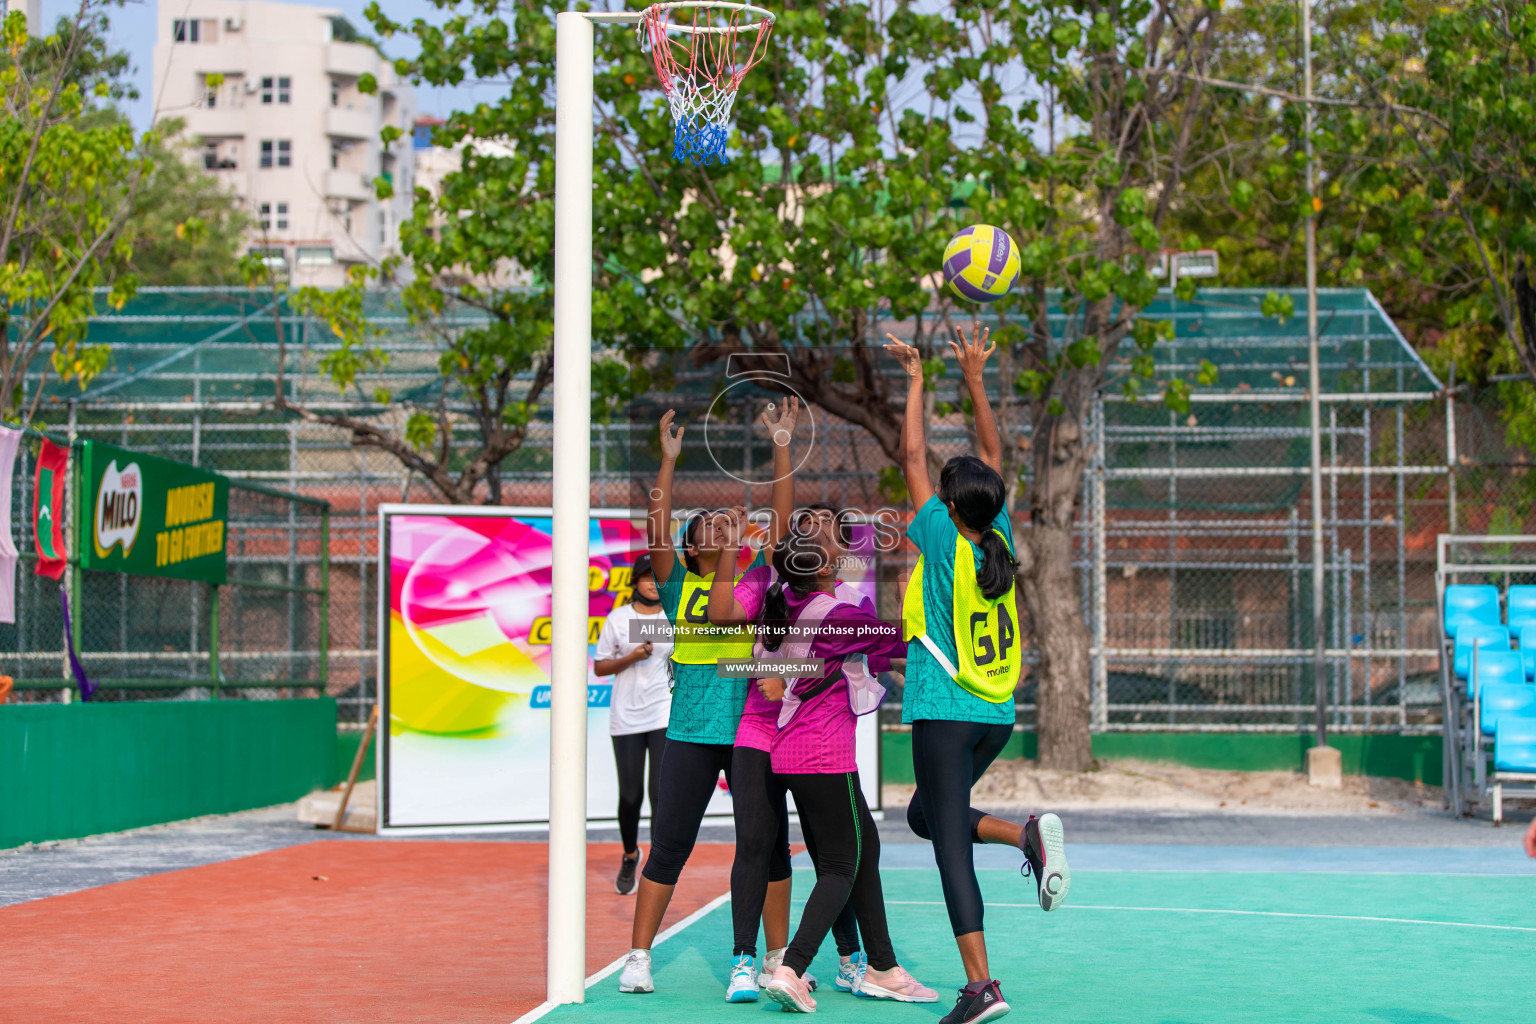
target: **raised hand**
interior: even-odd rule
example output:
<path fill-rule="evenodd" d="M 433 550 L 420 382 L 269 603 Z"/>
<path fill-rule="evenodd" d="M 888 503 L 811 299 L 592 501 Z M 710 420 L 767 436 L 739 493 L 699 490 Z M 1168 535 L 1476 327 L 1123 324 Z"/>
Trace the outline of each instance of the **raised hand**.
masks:
<path fill-rule="evenodd" d="M 789 396 L 780 405 L 770 403 L 761 415 L 760 421 L 767 429 L 774 443 L 780 447 L 789 445 L 793 435 L 799 406 L 799 399 L 795 396 Z"/>
<path fill-rule="evenodd" d="M 980 379 L 986 362 L 996 349 L 995 341 L 988 347 L 990 329 L 981 327 L 977 322 L 973 320 L 970 340 L 967 340 L 964 329 L 956 326 L 954 330 L 958 343 L 952 340 L 947 343 L 955 354 L 963 375 L 968 379 Z"/>
<path fill-rule="evenodd" d="M 716 513 L 714 524 L 715 536 L 719 541 L 723 552 L 728 552 L 732 558 L 740 548 L 746 527 L 747 509 L 743 506 L 733 506 Z"/>
<path fill-rule="evenodd" d="M 917 349 L 901 341 L 891 334 L 886 334 L 891 342 L 883 346 L 884 350 L 898 360 L 910 378 L 919 381 L 923 378 L 923 370 L 921 356 Z"/>
<path fill-rule="evenodd" d="M 663 458 L 670 461 L 675 461 L 681 453 L 684 427 L 678 427 L 674 436 L 671 429 L 675 414 L 675 410 L 669 409 L 660 419 L 660 441 Z"/>

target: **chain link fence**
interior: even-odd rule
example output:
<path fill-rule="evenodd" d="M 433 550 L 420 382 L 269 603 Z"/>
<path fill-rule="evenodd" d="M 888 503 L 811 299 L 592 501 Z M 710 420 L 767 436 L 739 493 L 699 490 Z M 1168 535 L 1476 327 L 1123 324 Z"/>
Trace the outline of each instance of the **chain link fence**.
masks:
<path fill-rule="evenodd" d="M 1304 348 L 1297 349 L 1297 321 L 1271 327 L 1244 310 L 1253 296 L 1217 297 L 1168 314 L 1180 323 L 1176 346 L 1159 348 L 1160 370 L 1188 373 L 1207 355 L 1221 368 L 1221 385 L 1200 391 L 1189 414 L 1102 395 L 1087 418 L 1093 459 L 1083 484 L 1076 534 L 1077 593 L 1092 640 L 1093 727 L 1099 730 L 1297 731 L 1311 726 L 1317 684 L 1325 686 L 1332 730 L 1437 731 L 1441 709 L 1435 681 L 1434 537 L 1441 532 L 1536 532 L 1529 454 L 1511 440 L 1512 381 L 1443 390 L 1374 304 L 1328 296 L 1322 436 L 1327 674 L 1320 682 L 1312 674 L 1311 502 Z M 220 598 L 221 670 L 229 687 L 244 679 L 323 681 L 345 724 L 361 725 L 377 696 L 377 505 L 386 502 L 442 503 L 443 497 L 385 453 L 353 446 L 345 431 L 275 417 L 261 402 L 260 336 L 239 343 L 216 314 L 176 318 L 168 304 L 141 323 L 145 351 L 118 346 L 111 394 L 43 404 L 50 424 L 330 503 L 329 521 L 300 507 L 262 509 L 247 546 L 230 534 L 231 576 L 244 586 Z M 866 512 L 892 507 L 893 462 L 867 432 L 821 414 L 816 443 L 795 476 L 798 502 L 826 501 Z M 769 440 L 743 420 L 719 423 L 710 438 L 714 459 L 680 466 L 674 503 L 677 508 L 765 503 L 764 493 L 711 463 L 751 468 L 769 457 Z M 650 478 L 636 454 L 654 446 L 655 417 L 593 426 L 592 507 L 642 512 Z M 157 602 L 158 656 L 177 656 L 182 687 L 200 686 L 207 668 L 207 599 L 187 591 Z M 499 474 L 500 504 L 541 508 L 550 503 L 550 426 L 538 420 Z M 25 656 L 57 678 L 62 670 L 57 587 L 29 576 L 17 592 L 28 611 Z M 882 615 L 894 620 L 913 551 L 883 553 L 877 565 Z M 972 448 L 965 419 L 939 415 L 929 439 L 941 459 Z M 390 383 L 401 394 L 430 362 L 429 345 L 403 339 Z M 324 327 L 289 316 L 308 366 L 325 353 Z M 97 624 L 99 651 L 127 649 L 123 615 L 108 614 Z M 1034 680 L 1027 674 L 1017 694 L 1018 727 L 1034 728 Z M 144 369 L 154 369 L 151 400 L 129 400 Z M 127 612 L 121 579 L 93 584 Z M 693 385 L 706 395 L 722 385 L 717 371 L 706 367 Z M 182 322 L 186 354 L 165 341 L 164 323 Z M 881 716 L 899 722 L 899 679 Z M 893 328 L 902 337 L 903 325 L 871 318 L 871 338 Z M 461 420 L 452 427 L 472 444 L 476 428 Z M 311 400 L 323 407 L 323 389 L 310 382 Z M 1033 440 L 1020 427 L 1012 440 L 1026 446 Z M 237 619 L 254 633 L 236 637 Z"/>
<path fill-rule="evenodd" d="M 19 451 L 11 487 L 12 539 L 18 551 L 15 624 L 0 625 L 0 663 L 16 680 L 17 700 L 30 702 L 79 700 L 79 689 L 70 668 L 66 644 L 68 629 L 87 678 L 96 688 L 92 701 L 220 699 L 267 699 L 314 696 L 327 691 L 328 601 L 328 510 L 323 501 L 285 493 L 247 481 L 231 481 L 225 539 L 229 580 L 223 585 L 69 567 L 60 581 L 37 575 L 35 541 L 31 525 L 37 437 L 30 432 Z M 79 423 L 78 434 L 189 462 L 166 437 L 130 431 L 134 417 L 130 412 L 111 427 Z M 66 588 L 70 589 L 68 627 L 64 617 Z M 66 488 L 66 502 L 75 501 L 72 489 Z"/>

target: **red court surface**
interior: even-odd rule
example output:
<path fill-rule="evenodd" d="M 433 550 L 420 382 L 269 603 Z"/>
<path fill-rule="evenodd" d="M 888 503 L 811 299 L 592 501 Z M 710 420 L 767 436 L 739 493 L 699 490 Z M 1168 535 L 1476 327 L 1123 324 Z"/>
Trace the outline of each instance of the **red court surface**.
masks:
<path fill-rule="evenodd" d="M 278 1024 L 357 1022 L 509 1023 L 544 1000 L 547 847 L 521 842 L 380 841 L 321 840 L 235 860 L 122 882 L 0 909 L 4 956 L 0 977 L 0 1022 L 202 1022 Z M 634 901 L 612 890 L 621 848 L 615 843 L 588 846 L 587 971 L 592 974 L 628 951 Z M 728 890 L 733 845 L 700 843 L 683 875 L 664 924 L 669 926 Z"/>

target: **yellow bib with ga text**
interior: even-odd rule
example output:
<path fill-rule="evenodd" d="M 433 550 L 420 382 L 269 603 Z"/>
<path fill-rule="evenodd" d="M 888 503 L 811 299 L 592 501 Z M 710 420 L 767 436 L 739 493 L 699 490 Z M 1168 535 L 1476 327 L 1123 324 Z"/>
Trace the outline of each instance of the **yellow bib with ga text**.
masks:
<path fill-rule="evenodd" d="M 924 560 L 920 556 L 903 600 L 903 638 L 920 640 L 943 669 L 964 689 L 993 704 L 1011 700 L 1022 671 L 1022 652 L 1015 615 L 1017 605 L 1015 584 L 994 600 L 985 598 L 977 581 L 972 544 L 957 536 L 954 560 L 953 630 L 959 662 L 956 666 L 927 634 L 922 572 Z"/>
<path fill-rule="evenodd" d="M 672 660 L 677 663 L 694 665 L 715 664 L 721 659 L 751 658 L 754 637 L 749 626 L 717 627 L 709 623 L 707 610 L 713 575 L 701 576 L 688 572 L 684 581 L 676 619 L 674 623 Z"/>

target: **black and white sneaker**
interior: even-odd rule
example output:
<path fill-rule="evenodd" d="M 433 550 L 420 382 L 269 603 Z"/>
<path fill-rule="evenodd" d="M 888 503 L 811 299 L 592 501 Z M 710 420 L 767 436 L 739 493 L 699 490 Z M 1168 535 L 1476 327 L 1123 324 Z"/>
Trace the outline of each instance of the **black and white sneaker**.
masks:
<path fill-rule="evenodd" d="M 959 990 L 959 997 L 953 1009 L 941 1020 L 940 1024 L 978 1024 L 1003 1016 L 1010 1012 L 1010 1007 L 1003 997 L 997 981 L 988 980 L 971 983 Z"/>
<path fill-rule="evenodd" d="M 615 886 L 616 892 L 621 895 L 628 895 L 636 889 L 636 870 L 639 860 L 638 850 L 634 857 L 626 855 L 622 858 L 620 870 L 616 879 Z"/>
<path fill-rule="evenodd" d="M 1031 816 L 1024 828 L 1021 845 L 1026 861 L 1022 870 L 1026 877 L 1032 873 L 1037 883 L 1037 895 L 1043 911 L 1051 911 L 1062 905 L 1070 889 L 1070 873 L 1064 850 L 1064 831 L 1059 818 L 1052 812 L 1037 818 Z"/>

